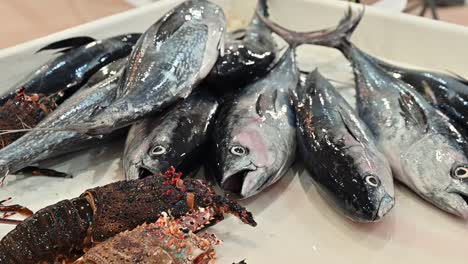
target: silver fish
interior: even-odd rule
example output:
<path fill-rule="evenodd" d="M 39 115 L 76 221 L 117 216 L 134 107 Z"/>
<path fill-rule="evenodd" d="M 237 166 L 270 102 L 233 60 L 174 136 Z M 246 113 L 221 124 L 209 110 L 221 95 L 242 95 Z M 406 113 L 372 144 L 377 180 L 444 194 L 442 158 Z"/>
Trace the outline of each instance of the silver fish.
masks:
<path fill-rule="evenodd" d="M 119 99 L 90 120 L 70 127 L 73 130 L 89 134 L 106 134 L 114 130 L 128 125 L 148 115 L 153 114 L 188 96 L 201 80 L 208 74 L 218 58 L 219 51 L 223 44 L 226 20 L 222 8 L 206 0 L 190 0 L 184 2 L 175 8 L 149 28 L 138 41 L 131 55 L 119 89 Z"/>
<path fill-rule="evenodd" d="M 211 125 L 219 104 L 215 98 L 207 93 L 201 92 L 192 95 L 182 102 L 179 103 L 166 113 L 156 117 L 149 117 L 134 124 L 130 129 L 125 146 L 123 158 L 123 164 L 126 174 L 126 179 L 136 179 L 151 175 L 158 173 L 163 173 L 173 166 L 185 176 L 193 175 L 199 168 L 206 153 L 206 144 L 210 130 Z"/>
<path fill-rule="evenodd" d="M 246 198 L 255 195 L 280 179 L 289 168 L 295 157 L 296 145 L 294 117 L 288 98 L 288 88 L 294 89 L 298 83 L 299 73 L 296 64 L 294 49 L 288 49 L 276 66 L 264 77 L 242 89 L 240 94 L 224 105 L 214 127 L 214 141 L 216 145 L 215 158 L 211 165 L 214 176 L 222 188 L 238 195 L 242 198 Z"/>
<path fill-rule="evenodd" d="M 321 193 L 337 207 L 346 216 L 355 221 L 363 222 L 378 221 L 394 207 L 394 189 L 391 169 L 385 157 L 376 146 L 375 140 L 368 128 L 342 96 L 338 92 L 316 69 L 308 77 L 305 85 L 290 93 L 294 104 L 298 129 L 298 146 L 306 167 L 310 172 Z"/>
<path fill-rule="evenodd" d="M 55 111 L 50 114 L 33 129 L 11 144 L 0 150 L 0 175 L 5 175 L 13 173 L 34 163 L 66 153 L 76 151 L 90 146 L 100 141 L 100 139 L 79 133 L 67 131 L 60 131 L 65 127 L 88 118 L 92 117 L 95 112 L 104 107 L 106 107 L 116 100 L 118 85 L 121 74 L 117 74 L 101 82 L 90 88 L 81 90 L 61 104 Z M 54 131 L 55 127 L 59 131 Z"/>
<path fill-rule="evenodd" d="M 458 129 L 453 125 L 448 117 L 434 107 L 409 85 L 394 77 L 376 64 L 374 60 L 361 51 L 349 41 L 351 35 L 363 16 L 362 12 L 355 18 L 349 15 L 340 39 L 322 42 L 318 44 L 338 48 L 351 61 L 355 75 L 357 108 L 360 117 L 369 127 L 390 164 L 395 178 L 410 188 L 423 198 L 445 211 L 464 218 L 468 220 L 468 160 L 466 152 L 467 143 Z"/>
<path fill-rule="evenodd" d="M 418 93 L 405 83 L 393 77 L 377 66 L 355 47 L 350 46 L 349 50 L 345 52 L 352 62 L 355 74 L 357 95 L 357 106 L 360 116 L 368 125 L 373 132 L 380 147 L 384 152 L 390 163 L 395 177 L 425 199 L 443 210 L 461 217 L 468 219 L 468 159 L 465 151 L 467 143 L 458 130 L 452 125 L 447 117 L 431 105 Z"/>
<path fill-rule="evenodd" d="M 334 28 L 309 32 L 308 36 L 291 37 L 292 32 L 267 19 L 258 11 L 256 17 L 272 31 L 278 34 L 286 40 L 290 46 L 273 68 L 266 76 L 244 87 L 221 108 L 218 120 L 215 124 L 214 133 L 215 154 L 212 161 L 208 165 L 213 177 L 224 190 L 237 194 L 241 198 L 245 198 L 255 195 L 279 180 L 290 167 L 295 158 L 296 144 L 295 119 L 289 100 L 288 91 L 295 89 L 299 81 L 299 71 L 296 64 L 295 49 L 298 45 L 307 42 L 322 41 L 334 38 L 336 33 L 341 33 L 342 22 Z"/>
<path fill-rule="evenodd" d="M 89 78 L 86 84 L 87 87 L 91 87 L 106 79 L 107 79 L 112 76 L 119 74 L 123 73 L 122 72 L 121 70 L 125 67 L 128 61 L 128 56 L 114 61 L 103 67 Z"/>

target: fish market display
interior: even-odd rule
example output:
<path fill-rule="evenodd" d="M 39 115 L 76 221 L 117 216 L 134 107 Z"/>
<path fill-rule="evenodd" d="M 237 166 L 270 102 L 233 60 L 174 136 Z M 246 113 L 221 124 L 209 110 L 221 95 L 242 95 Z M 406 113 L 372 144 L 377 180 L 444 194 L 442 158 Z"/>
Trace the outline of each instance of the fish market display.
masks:
<path fill-rule="evenodd" d="M 272 65 L 276 55 L 276 44 L 269 29 L 260 20 L 255 13 L 251 22 L 245 30 L 234 32 L 228 35 L 225 45 L 224 54 L 219 57 L 215 65 L 207 78 L 207 82 L 214 82 L 216 90 L 221 89 L 223 93 L 226 86 L 237 88 L 244 86 L 253 80 L 261 77 L 267 74 Z M 268 13 L 267 0 L 258 0 L 257 12 L 268 18 Z"/>
<path fill-rule="evenodd" d="M 93 116 L 95 112 L 102 108 L 107 106 L 116 100 L 117 91 L 120 75 L 115 75 L 101 82 L 90 88 L 82 90 L 77 93 L 60 105 L 60 107 L 50 114 L 31 131 L 27 133 L 6 147 L 0 150 L 0 175 L 5 176 L 10 173 L 14 173 L 23 168 L 42 160 L 66 153 L 90 147 L 102 140 L 98 138 L 70 131 L 60 131 L 52 130 L 55 128 L 59 130 L 68 125 Z"/>
<path fill-rule="evenodd" d="M 183 180 L 179 178 L 183 175 L 172 169 L 162 175 L 137 180 L 117 182 L 85 191 L 80 197 L 69 200 L 64 200 L 40 210 L 20 224 L 0 241 L 0 263 L 5 264 L 15 263 L 22 264 L 35 263 L 72 260 L 80 256 L 83 249 L 89 248 L 95 243 L 104 241 L 122 232 L 133 229 L 142 224 L 156 222 L 162 213 L 170 211 L 172 217 L 178 218 L 197 208 L 211 208 L 214 212 L 213 217 L 219 220 L 223 219 L 223 213 L 230 213 L 241 219 L 244 223 L 256 226 L 252 214 L 235 202 L 224 197 L 215 194 L 212 188 L 200 180 L 189 179 Z"/>
<path fill-rule="evenodd" d="M 27 76 L 17 84 L 8 92 L 0 97 L 0 105 L 5 103 L 9 99 L 13 97 L 17 94 L 18 89 L 23 89 L 28 94 L 38 93 L 39 94 L 51 95 L 60 92 L 64 93 L 64 96 L 73 94 L 78 89 L 96 72 L 104 66 L 118 59 L 128 56 L 132 50 L 133 45 L 136 43 L 141 34 L 134 33 L 117 36 L 102 40 L 95 40 L 89 37 L 87 45 L 73 37 L 71 40 L 62 40 L 45 47 L 41 50 L 65 48 L 64 54 L 52 59 Z"/>
<path fill-rule="evenodd" d="M 267 211 L 289 185 L 292 177 L 286 177 L 271 193 L 267 190 L 287 173 L 295 161 L 306 169 L 320 195 L 348 220 L 366 224 L 353 224 L 331 221 L 329 225 L 344 224 L 334 235 L 345 229 L 359 228 L 358 232 L 372 231 L 369 241 L 388 242 L 392 234 L 383 234 L 395 226 L 391 219 L 380 224 L 368 224 L 383 220 L 400 200 L 395 199 L 394 179 L 437 207 L 464 220 L 468 220 L 468 82 L 461 77 L 399 67 L 385 62 L 362 51 L 349 40 L 364 15 L 363 9 L 356 16 L 350 7 L 335 27 L 305 32 L 293 31 L 271 20 L 266 0 L 259 0 L 253 17 L 245 28 L 225 34 L 227 22 L 221 7 L 207 0 L 185 0 L 160 18 L 142 34 L 125 34 L 101 40 L 85 37 L 73 37 L 52 43 L 37 51 L 53 50 L 59 53 L 0 97 L 0 190 L 22 181 L 27 182 L 28 189 L 18 191 L 19 184 L 6 191 L 0 201 L 0 223 L 17 225 L 0 242 L 0 264 L 26 263 L 212 263 L 216 261 L 215 246 L 222 242 L 213 234 L 203 232 L 223 219 L 228 212 L 251 226 L 257 225 L 251 213 L 230 198 L 245 199 L 250 204 L 262 200 L 254 207 L 265 222 L 294 219 L 305 203 L 315 203 L 308 189 L 310 178 L 299 178 L 307 199 L 287 200 L 287 210 L 276 216 Z M 114 169 L 106 165 L 98 169 L 116 173 L 112 183 L 86 190 L 78 197 L 57 202 L 34 213 L 27 208 L 25 194 L 40 198 L 50 179 L 5 176 L 13 174 L 27 174 L 59 177 L 48 190 L 53 194 L 71 190 L 81 177 L 72 178 L 70 174 L 40 167 L 42 161 L 71 152 L 100 146 L 110 140 L 126 136 L 125 146 L 115 152 L 122 156 L 121 167 Z M 347 103 L 349 90 L 336 89 L 330 80 L 320 74 L 326 69 L 314 69 L 301 84 L 296 48 L 304 43 L 339 49 L 351 64 L 356 92 L 356 107 Z M 226 228 L 219 235 L 257 250 L 257 246 L 271 241 L 249 241 L 237 230 Z M 195 177 L 202 165 L 215 187 Z M 258 230 L 265 239 L 290 230 L 269 230 Z M 226 256 L 220 251 L 221 258 L 232 257 L 231 263 L 245 258 L 243 251 L 237 256 Z M 97 172 L 90 176 L 94 187 L 103 179 Z M 274 33 L 286 42 L 286 49 L 279 48 Z M 315 252 L 315 238 L 306 236 Z M 8 205 L 12 196 L 19 204 Z M 342 70 L 332 64 L 334 72 Z M 306 217 L 297 220 L 310 223 Z"/>
<path fill-rule="evenodd" d="M 214 210 L 211 208 L 198 208 L 179 219 L 170 218 L 165 212 L 155 223 L 149 224 L 144 224 L 130 231 L 126 231 L 92 248 L 81 258 L 76 262 L 77 264 L 110 263 L 144 263 L 148 264 L 165 263 L 213 263 L 215 260 L 215 252 L 212 246 L 221 244 L 214 234 L 208 234 L 198 235 L 194 233 L 210 223 L 214 218 Z"/>
<path fill-rule="evenodd" d="M 190 0 L 182 3 L 149 28 L 138 41 L 131 55 L 122 80 L 119 92 L 119 99 L 90 120 L 70 127 L 74 130 L 89 134 L 107 134 L 114 130 L 128 125 L 150 114 L 160 111 L 181 99 L 186 98 L 203 78 L 208 74 L 218 58 L 219 50 L 223 48 L 223 40 L 226 23 L 223 11 L 220 7 L 206 0 Z"/>
<path fill-rule="evenodd" d="M 369 130 L 346 101 L 336 90 L 316 69 L 309 75 L 305 85 L 292 92 L 298 128 L 298 145 L 306 167 L 311 173 L 321 192 L 340 209 L 347 216 L 356 221 L 378 221 L 394 206 L 394 196 L 393 181 L 390 167 L 384 155 L 379 151 Z"/>
<path fill-rule="evenodd" d="M 200 92 L 190 96 L 188 99 L 178 104 L 163 115 L 155 117 L 149 117 L 132 126 L 129 132 L 125 146 L 123 158 L 123 164 L 126 174 L 126 179 L 136 179 L 166 171 L 170 166 L 174 166 L 185 175 L 189 176 L 197 172 L 206 153 L 206 143 L 214 117 L 218 107 L 218 103 L 216 99 L 208 93 L 204 92 Z"/>

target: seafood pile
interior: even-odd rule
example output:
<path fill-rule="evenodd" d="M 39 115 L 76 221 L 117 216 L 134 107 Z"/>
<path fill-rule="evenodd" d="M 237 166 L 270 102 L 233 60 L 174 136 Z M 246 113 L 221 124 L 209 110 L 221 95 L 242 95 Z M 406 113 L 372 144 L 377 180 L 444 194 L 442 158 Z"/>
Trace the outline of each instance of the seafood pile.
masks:
<path fill-rule="evenodd" d="M 0 263 L 9 263 L 213 263 L 216 259 L 214 246 L 222 243 L 213 235 L 201 232 L 223 219 L 225 213 L 232 214 L 247 224 L 256 226 L 253 215 L 231 198 L 253 198 L 279 181 L 296 161 L 301 161 L 320 192 L 333 207 L 350 220 L 364 223 L 381 221 L 395 206 L 394 180 L 402 183 L 433 205 L 452 214 L 468 220 L 468 154 L 467 142 L 468 120 L 468 82 L 459 76 L 409 69 L 390 64 L 359 49 L 350 39 L 364 15 L 364 11 L 353 12 L 350 7 L 335 27 L 307 32 L 293 31 L 271 21 L 267 0 L 259 0 L 252 20 L 245 29 L 226 33 L 226 19 L 222 8 L 207 0 L 187 0 L 170 11 L 141 34 L 135 33 L 98 40 L 87 37 L 77 37 L 55 42 L 40 50 L 59 50 L 62 54 L 42 66 L 0 98 L 0 115 L 9 115 L 0 124 L 0 177 L 32 170 L 36 174 L 64 177 L 70 174 L 34 166 L 39 162 L 68 153 L 101 145 L 114 139 L 126 137 L 121 157 L 126 180 L 87 190 L 77 198 L 62 201 L 42 209 L 21 221 L 6 219 L 13 213 L 30 213 L 25 207 L 0 205 L 0 210 L 5 213 L 0 222 L 19 224 L 0 241 Z M 296 48 L 302 45 L 318 45 L 338 49 L 352 65 L 357 104 L 353 107 L 318 69 L 305 73 L 297 65 Z M 197 172 L 204 166 L 207 178 L 203 180 L 196 178 Z M 275 33 L 285 41 L 286 49 L 274 38 Z M 212 182 L 223 195 L 215 193 Z"/>

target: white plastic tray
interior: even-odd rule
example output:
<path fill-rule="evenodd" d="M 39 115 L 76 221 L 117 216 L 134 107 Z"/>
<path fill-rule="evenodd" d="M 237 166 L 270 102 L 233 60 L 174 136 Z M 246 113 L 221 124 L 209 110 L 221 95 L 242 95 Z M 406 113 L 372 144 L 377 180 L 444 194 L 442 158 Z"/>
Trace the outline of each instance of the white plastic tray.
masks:
<path fill-rule="evenodd" d="M 238 220 L 231 217 L 209 230 L 224 240 L 224 244 L 217 248 L 220 263 L 230 263 L 244 259 L 249 263 L 411 263 L 466 263 L 466 243 L 468 239 L 468 228 L 465 222 L 444 213 L 423 201 L 403 187 L 397 185 L 395 209 L 381 222 L 373 224 L 355 224 L 340 215 L 325 201 L 317 193 L 310 178 L 300 164 L 295 164 L 291 171 L 279 182 L 267 191 L 242 203 L 254 213 L 259 225 L 255 228 L 240 224 Z M 442 70 L 449 70 L 467 76 L 466 58 L 468 58 L 468 29 L 439 22 L 367 8 L 365 17 L 354 37 L 356 44 L 372 54 L 403 63 Z M 120 158 L 123 147 L 123 139 L 110 145 L 66 156 L 46 163 L 56 169 L 71 172 L 76 176 L 72 179 L 58 179 L 42 177 L 29 178 L 9 176 L 0 191 L 0 199 L 12 196 L 15 202 L 37 210 L 60 200 L 77 196 L 86 189 L 123 179 L 123 173 Z M 162 0 L 152 5 L 143 7 L 77 27 L 11 48 L 0 51 L 0 89 L 6 89 L 22 75 L 41 63 L 47 58 L 47 54 L 32 54 L 40 47 L 55 40 L 76 35 L 90 35 L 96 37 L 104 37 L 120 33 L 144 30 L 164 13 L 180 1 Z M 286 26 L 299 30 L 311 30 L 334 25 L 343 14 L 346 4 L 340 1 L 271 0 L 272 19 Z M 300 48 L 298 55 L 303 69 L 311 69 L 318 66 L 327 77 L 350 84 L 341 87 L 343 93 L 353 103 L 352 77 L 346 62 L 337 51 L 316 47 Z M 241 25 L 250 19 L 255 2 L 251 0 L 224 1 L 226 11 L 233 25 Z M 0 238 L 14 227 L 0 225 Z"/>

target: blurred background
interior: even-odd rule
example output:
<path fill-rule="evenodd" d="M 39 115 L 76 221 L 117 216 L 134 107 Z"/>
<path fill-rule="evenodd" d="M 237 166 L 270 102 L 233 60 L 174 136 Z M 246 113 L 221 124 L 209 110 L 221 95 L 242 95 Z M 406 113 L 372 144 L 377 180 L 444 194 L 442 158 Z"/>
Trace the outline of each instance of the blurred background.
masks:
<path fill-rule="evenodd" d="M 151 3 L 159 0 L 0 0 L 0 8 L 1 12 L 0 21 L 0 49 L 8 47 L 71 27 L 88 22 L 107 16 Z M 372 5 L 396 12 L 404 12 L 416 15 L 420 15 L 432 19 L 438 19 L 442 21 L 468 26 L 468 6 L 465 5 L 465 0 L 348 0 L 352 2 L 359 2 L 368 5 Z M 341 1 L 339 0 L 322 0 L 325 1 Z"/>

